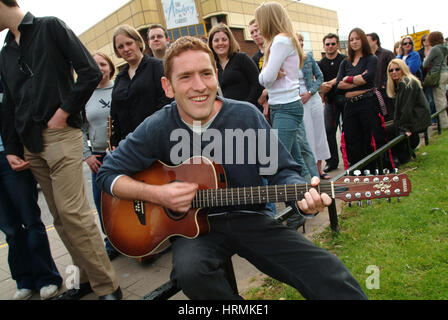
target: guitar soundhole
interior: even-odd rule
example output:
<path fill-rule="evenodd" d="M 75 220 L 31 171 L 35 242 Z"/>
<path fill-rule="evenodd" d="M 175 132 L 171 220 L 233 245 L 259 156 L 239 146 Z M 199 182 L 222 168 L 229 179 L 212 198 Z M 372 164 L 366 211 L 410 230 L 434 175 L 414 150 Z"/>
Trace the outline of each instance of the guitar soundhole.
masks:
<path fill-rule="evenodd" d="M 166 208 L 164 208 L 165 211 L 168 217 L 172 219 L 172 220 L 179 221 L 185 218 L 188 214 L 188 211 L 187 213 L 183 213 L 175 212 Z"/>

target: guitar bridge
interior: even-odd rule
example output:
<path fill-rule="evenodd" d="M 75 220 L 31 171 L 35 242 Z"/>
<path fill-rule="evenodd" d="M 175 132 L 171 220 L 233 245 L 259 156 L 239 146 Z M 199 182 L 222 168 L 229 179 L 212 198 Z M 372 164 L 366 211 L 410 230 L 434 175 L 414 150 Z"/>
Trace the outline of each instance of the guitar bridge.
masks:
<path fill-rule="evenodd" d="M 134 211 L 137 216 L 137 217 L 142 225 L 146 225 L 146 219 L 144 202 L 142 201 L 133 201 Z"/>

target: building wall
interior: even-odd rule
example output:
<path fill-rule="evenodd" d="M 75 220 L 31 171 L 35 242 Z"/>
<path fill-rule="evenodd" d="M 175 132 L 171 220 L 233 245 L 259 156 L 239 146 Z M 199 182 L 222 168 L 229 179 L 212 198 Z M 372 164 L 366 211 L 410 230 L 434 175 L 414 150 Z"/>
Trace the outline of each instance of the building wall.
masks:
<path fill-rule="evenodd" d="M 116 27 L 123 24 L 129 24 L 141 32 L 154 22 L 166 26 L 162 7 L 161 0 L 132 0 L 127 3 L 110 15 L 79 36 L 90 52 L 102 51 L 110 56 L 116 65 L 121 65 L 125 62 L 114 55 L 112 43 L 113 33 Z M 250 37 L 247 26 L 249 21 L 253 19 L 255 10 L 263 1 L 259 0 L 195 0 L 200 23 L 205 23 L 208 28 L 213 24 L 214 17 L 218 17 L 215 21 L 225 21 L 234 31 L 243 51 L 250 55 L 257 50 Z M 330 32 L 337 33 L 339 25 L 336 11 L 330 10 L 288 0 L 278 1 L 286 7 L 291 18 L 296 31 L 309 33 L 312 50 L 316 59 L 321 59 L 322 43 L 322 38 Z"/>

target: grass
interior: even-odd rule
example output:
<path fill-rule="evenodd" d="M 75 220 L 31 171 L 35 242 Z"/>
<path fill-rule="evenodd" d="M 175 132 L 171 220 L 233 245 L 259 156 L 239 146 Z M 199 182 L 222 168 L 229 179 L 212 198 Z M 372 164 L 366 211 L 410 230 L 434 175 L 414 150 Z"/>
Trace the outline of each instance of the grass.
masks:
<path fill-rule="evenodd" d="M 377 300 L 448 300 L 448 172 L 446 162 L 448 158 L 448 131 L 441 135 L 432 137 L 429 146 L 421 147 L 417 153 L 417 160 L 400 168 L 400 172 L 407 172 L 412 184 L 412 191 L 409 197 L 402 198 L 400 204 L 394 199 L 391 203 L 383 202 L 366 208 L 344 207 L 340 219 L 340 231 L 337 235 L 328 229 L 313 239 L 314 243 L 332 252 L 340 258 L 358 281 L 370 299 Z M 250 289 L 245 296 L 246 299 L 285 299 L 290 300 L 303 299 L 295 289 L 272 279 L 267 278 L 262 286 Z M 375 266 L 379 271 L 377 279 L 378 289 L 368 288 L 373 274 L 367 270 L 369 266 Z"/>

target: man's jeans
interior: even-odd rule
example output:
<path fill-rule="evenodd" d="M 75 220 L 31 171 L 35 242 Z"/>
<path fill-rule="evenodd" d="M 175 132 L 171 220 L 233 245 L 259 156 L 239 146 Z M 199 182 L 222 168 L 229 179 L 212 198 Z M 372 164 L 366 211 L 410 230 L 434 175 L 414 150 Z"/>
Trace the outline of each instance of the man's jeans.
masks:
<path fill-rule="evenodd" d="M 52 284 L 60 286 L 62 281 L 51 254 L 47 235 L 45 227 L 41 220 L 41 212 L 37 203 L 38 195 L 34 178 L 29 170 L 18 172 L 13 171 L 10 167 L 4 152 L 0 152 L 0 228 L 5 234 L 9 249 L 8 256 L 8 261 L 12 278 L 16 280 L 18 289 L 25 289 L 38 290 L 43 287 Z"/>
<path fill-rule="evenodd" d="M 314 245 L 298 232 L 263 214 L 232 212 L 209 218 L 211 229 L 210 233 L 191 239 L 176 237 L 172 239 L 173 263 L 171 278 L 176 281 L 183 291 L 190 299 L 211 300 L 236 300 L 241 298 L 238 294 L 234 293 L 225 276 L 223 265 L 234 253 L 247 260 L 263 273 L 295 288 L 307 299 L 363 299 L 367 298 L 359 285 L 341 261 L 333 254 Z"/>
<path fill-rule="evenodd" d="M 278 130 L 278 137 L 279 139 L 297 162 L 302 168 L 301 176 L 309 181 L 314 176 L 319 176 L 316 161 L 307 140 L 303 118 L 304 112 L 303 105 L 300 100 L 291 103 L 280 105 L 270 105 L 272 128 Z"/>

